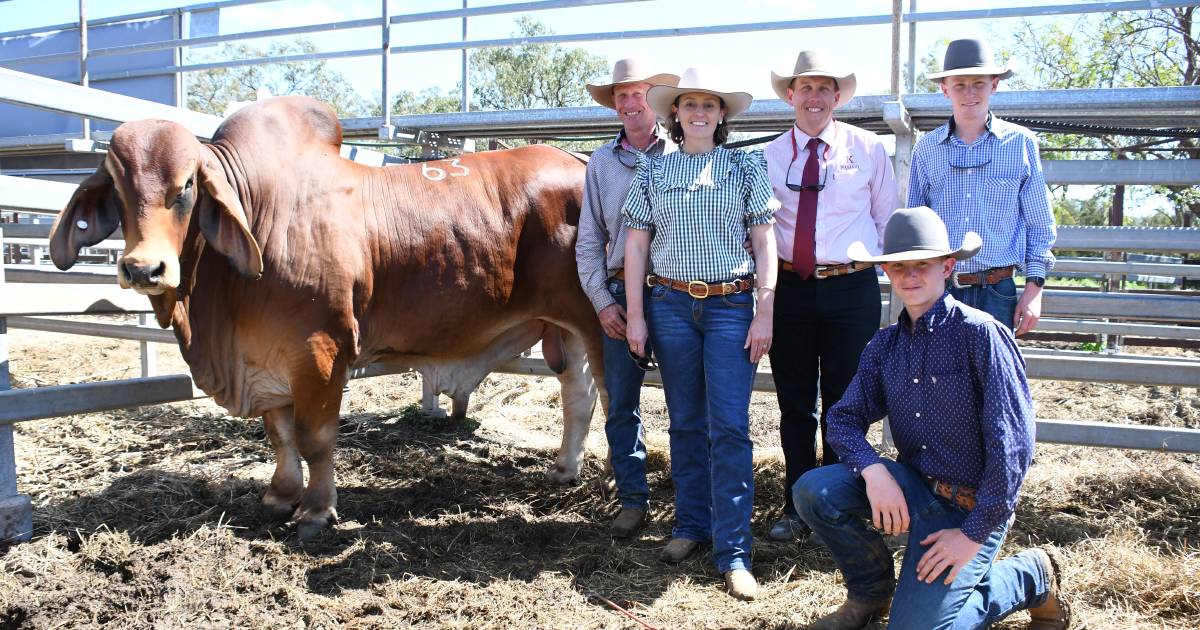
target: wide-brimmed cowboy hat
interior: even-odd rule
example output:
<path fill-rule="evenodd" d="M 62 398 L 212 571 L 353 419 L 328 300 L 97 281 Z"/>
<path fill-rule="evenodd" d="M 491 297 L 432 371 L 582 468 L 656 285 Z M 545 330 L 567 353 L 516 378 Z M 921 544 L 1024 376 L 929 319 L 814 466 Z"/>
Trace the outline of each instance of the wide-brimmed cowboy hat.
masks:
<path fill-rule="evenodd" d="M 635 83 L 647 83 L 653 85 L 676 85 L 680 79 L 678 75 L 667 73 L 652 73 L 645 62 L 638 58 L 627 58 L 619 60 L 614 64 L 611 81 L 604 84 L 586 84 L 586 89 L 597 103 L 611 109 L 616 109 L 613 90 L 616 85 Z"/>
<path fill-rule="evenodd" d="M 698 93 L 709 94 L 722 98 L 726 111 L 724 117 L 726 121 L 743 112 L 749 107 L 753 99 L 752 95 L 746 92 L 722 91 L 716 88 L 711 81 L 702 77 L 699 68 L 687 68 L 676 86 L 656 85 L 649 90 L 646 97 L 649 105 L 658 115 L 667 120 L 672 118 L 671 106 L 680 95 L 688 93 Z"/>
<path fill-rule="evenodd" d="M 838 67 L 825 52 L 817 50 L 806 50 L 799 53 L 792 74 L 788 75 L 783 75 L 772 72 L 772 87 L 781 100 L 787 101 L 787 91 L 795 78 L 803 76 L 824 77 L 832 78 L 837 82 L 839 97 L 834 106 L 836 108 L 850 101 L 856 92 L 856 78 L 854 72 L 848 72 Z"/>
<path fill-rule="evenodd" d="M 981 236 L 974 232 L 967 232 L 959 249 L 951 251 L 945 223 L 933 210 L 925 206 L 897 209 L 891 216 L 885 229 L 882 255 L 873 256 L 862 241 L 856 241 L 847 249 L 847 255 L 851 260 L 876 264 L 897 261 L 921 260 L 946 256 L 961 260 L 970 258 L 977 254 L 982 246 Z"/>
<path fill-rule="evenodd" d="M 963 75 L 973 75 L 996 76 L 1002 79 L 1006 79 L 1013 75 L 1013 70 L 1008 67 L 1007 63 L 998 66 L 994 61 L 994 57 L 990 46 L 986 41 L 979 39 L 960 39 L 949 42 L 944 58 L 942 71 L 924 75 L 931 80 L 939 80 L 945 77 Z"/>

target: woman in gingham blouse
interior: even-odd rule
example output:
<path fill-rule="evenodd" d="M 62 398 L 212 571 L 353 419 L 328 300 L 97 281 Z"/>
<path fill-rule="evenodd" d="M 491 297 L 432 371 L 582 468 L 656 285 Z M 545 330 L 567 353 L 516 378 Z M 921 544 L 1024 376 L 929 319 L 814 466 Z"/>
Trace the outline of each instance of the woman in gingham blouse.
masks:
<path fill-rule="evenodd" d="M 727 120 L 749 107 L 751 96 L 743 92 L 720 92 L 704 86 L 694 68 L 685 72 L 678 87 L 654 86 L 646 96 L 651 108 L 671 123 L 671 135 L 681 149 L 669 155 L 641 156 L 624 208 L 628 233 L 625 254 L 627 285 L 627 336 L 632 353 L 644 353 L 648 322 L 652 328 L 670 417 L 672 476 L 676 490 L 676 525 L 662 558 L 679 562 L 706 541 L 712 541 L 714 561 L 730 593 L 741 599 L 754 599 L 758 588 L 750 569 L 752 539 L 749 528 L 753 503 L 752 445 L 748 430 L 748 410 L 757 362 L 770 347 L 777 258 L 772 225 L 776 207 L 762 156 L 722 147 L 728 133 Z M 653 287 L 647 305 L 634 281 L 644 276 L 649 256 L 656 276 L 669 280 Z M 692 283 L 692 290 L 669 287 L 669 281 Z M 743 246 L 749 236 L 754 255 Z"/>

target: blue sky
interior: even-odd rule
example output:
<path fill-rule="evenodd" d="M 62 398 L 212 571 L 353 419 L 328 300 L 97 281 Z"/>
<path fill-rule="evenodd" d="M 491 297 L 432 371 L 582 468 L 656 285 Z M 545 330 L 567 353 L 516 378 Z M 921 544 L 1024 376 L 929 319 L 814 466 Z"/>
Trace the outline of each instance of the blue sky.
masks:
<path fill-rule="evenodd" d="M 890 58 L 890 25 L 880 25 L 571 44 L 613 60 L 634 54 L 659 61 L 665 70 L 678 72 L 690 65 L 706 66 L 723 79 L 727 88 L 748 91 L 758 98 L 773 98 L 769 85 L 770 70 L 788 71 L 802 48 L 824 48 L 838 53 L 859 78 L 859 94 L 882 93 L 888 90 Z M 789 0 L 654 0 L 530 13 L 560 34 L 795 20 L 840 16 L 890 14 L 891 0 L 846 0 L 836 3 Z M 221 10 L 221 34 L 378 16 L 380 0 L 281 0 Z M 391 80 L 396 89 L 419 90 L 435 86 L 447 91 L 455 86 L 461 76 L 459 51 L 393 55 Z M 5 31 L 77 20 L 77 1 L 9 0 L 0 3 L 0 24 Z M 917 27 L 917 58 L 926 54 L 938 39 L 1006 32 L 1018 23 L 1016 19 L 922 23 Z M 458 40 L 461 36 L 461 19 L 394 26 L 392 46 Z M 380 68 L 378 57 L 331 60 L 330 65 L 345 74 L 365 97 L 378 91 Z M 89 17 L 93 19 L 189 4 L 178 0 L 89 0 Z M 322 50 L 358 49 L 379 45 L 378 28 L 309 35 Z M 505 37 L 513 33 L 515 14 L 471 18 L 468 39 Z M 461 0 L 393 1 L 393 14 L 461 8 Z M 1072 0 L 986 0 L 970 3 L 972 8 L 1068 3 Z M 965 3 L 947 0 L 919 0 L 920 11 L 959 10 Z M 505 4 L 513 0 L 470 0 L 470 6 Z M 904 26 L 903 45 L 907 46 L 907 30 Z"/>

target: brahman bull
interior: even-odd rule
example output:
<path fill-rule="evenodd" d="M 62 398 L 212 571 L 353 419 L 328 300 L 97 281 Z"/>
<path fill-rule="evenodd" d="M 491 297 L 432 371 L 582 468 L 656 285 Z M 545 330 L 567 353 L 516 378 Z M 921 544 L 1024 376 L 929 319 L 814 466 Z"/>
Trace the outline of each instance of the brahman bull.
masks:
<path fill-rule="evenodd" d="M 585 169 L 579 158 L 549 146 L 532 146 L 416 165 L 367 167 L 339 157 L 342 127 L 329 107 L 308 97 L 271 98 L 240 110 L 221 125 L 210 144 L 202 144 L 181 125 L 159 119 L 123 123 L 113 134 L 105 162 L 80 186 L 53 227 L 49 249 L 59 269 L 71 268 L 80 250 L 122 227 L 127 246 L 118 264 L 119 284 L 149 296 L 160 326 L 172 325 L 195 383 L 234 416 L 262 416 L 278 462 L 263 502 L 271 517 L 294 519 L 304 539 L 337 520 L 333 457 L 343 387 L 351 368 L 374 362 L 395 362 L 427 372 L 439 390 L 468 394 L 488 372 L 550 332 L 560 380 L 565 425 L 562 446 L 550 475 L 559 483 L 576 479 L 602 373 L 599 322 L 577 279 L 573 250 Z M 309 465 L 309 481 L 305 487 L 300 457 Z"/>

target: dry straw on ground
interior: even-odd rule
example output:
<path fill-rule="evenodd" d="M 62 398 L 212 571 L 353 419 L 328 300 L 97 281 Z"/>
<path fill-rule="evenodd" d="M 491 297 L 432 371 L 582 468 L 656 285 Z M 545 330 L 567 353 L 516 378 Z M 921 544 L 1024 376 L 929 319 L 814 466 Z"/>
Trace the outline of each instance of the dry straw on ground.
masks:
<path fill-rule="evenodd" d="M 300 546 L 289 529 L 260 520 L 256 506 L 273 467 L 261 422 L 228 417 L 207 401 L 32 422 L 18 426 L 19 482 L 35 503 L 35 539 L 0 554 L 0 627 L 61 627 L 644 628 L 610 603 L 654 628 L 800 628 L 841 600 L 841 579 L 823 548 L 768 543 L 761 539 L 782 501 L 773 397 L 756 394 L 752 409 L 756 455 L 755 571 L 763 590 L 759 601 L 741 604 L 724 594 L 707 554 L 674 567 L 658 563 L 654 556 L 671 531 L 670 488 L 662 392 L 647 389 L 653 522 L 633 542 L 612 542 L 603 526 L 618 508 L 602 469 L 603 433 L 597 416 L 580 485 L 552 486 L 544 477 L 561 433 L 555 382 L 508 376 L 490 376 L 473 399 L 467 422 L 425 418 L 416 411 L 420 386 L 412 375 L 353 382 L 336 455 L 341 523 L 317 541 Z M 1086 628 L 1200 628 L 1200 458 L 1195 457 L 1041 445 L 1005 553 L 1050 541 L 1064 549 L 1067 585 Z M 1040 382 L 1033 384 L 1041 416 L 1200 428 L 1200 398 L 1196 390 Z M 135 375 L 136 344 L 10 330 L 14 382 L 23 386 Z M 183 368 L 174 349 L 161 348 L 164 371 Z M 1028 617 L 1020 612 L 997 627 L 1021 628 Z"/>

